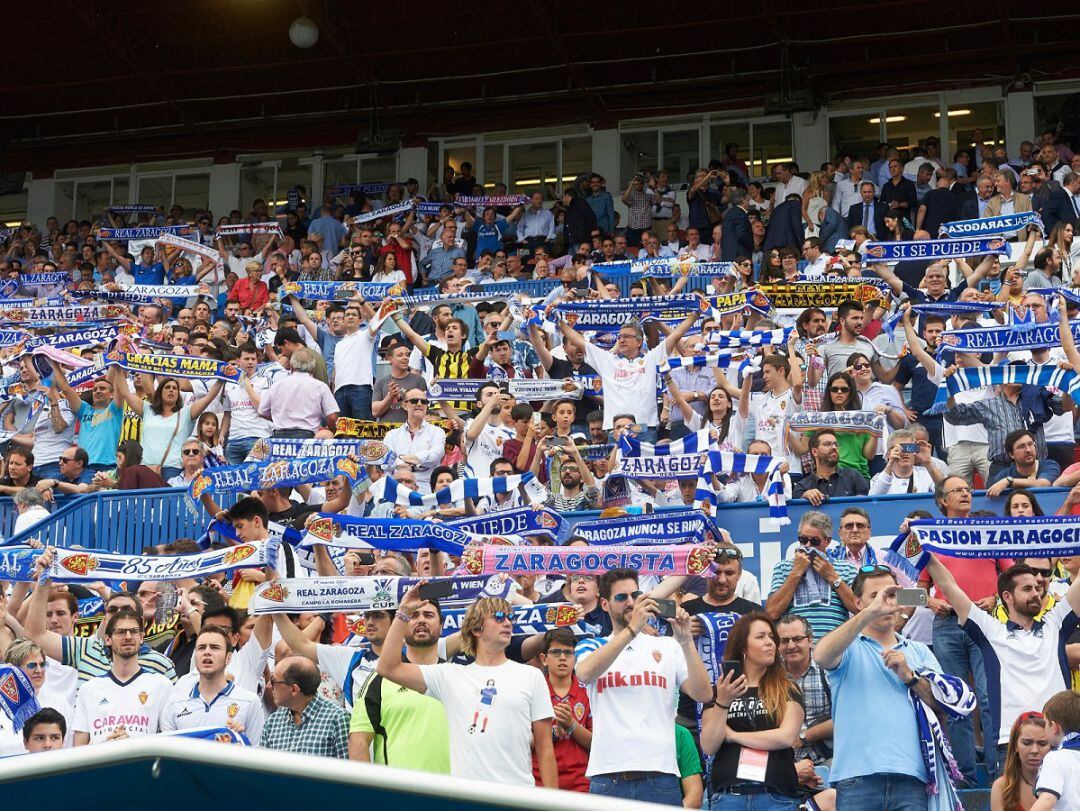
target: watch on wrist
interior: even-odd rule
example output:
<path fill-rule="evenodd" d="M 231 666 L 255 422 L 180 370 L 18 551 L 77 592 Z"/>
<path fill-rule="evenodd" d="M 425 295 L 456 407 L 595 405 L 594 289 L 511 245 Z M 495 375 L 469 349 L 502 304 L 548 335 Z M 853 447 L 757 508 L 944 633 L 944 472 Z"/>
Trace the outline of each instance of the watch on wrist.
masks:
<path fill-rule="evenodd" d="M 1011 488 L 1012 487 L 1014 482 L 1014 478 L 1010 476 L 1009 475 L 1006 479 L 1007 486 Z"/>
<path fill-rule="evenodd" d="M 913 674 L 911 679 L 904 682 L 904 686 L 910 689 L 916 685 L 920 681 L 920 677 L 916 674 Z"/>
<path fill-rule="evenodd" d="M 838 577 L 838 578 L 831 583 L 831 586 L 833 590 L 838 589 L 842 582 L 842 579 Z"/>

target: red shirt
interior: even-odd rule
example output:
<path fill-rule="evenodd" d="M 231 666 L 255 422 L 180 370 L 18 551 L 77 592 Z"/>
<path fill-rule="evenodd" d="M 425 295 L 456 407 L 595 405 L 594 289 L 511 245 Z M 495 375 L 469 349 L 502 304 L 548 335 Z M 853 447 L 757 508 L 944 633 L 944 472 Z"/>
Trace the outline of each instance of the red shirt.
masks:
<path fill-rule="evenodd" d="M 553 746 L 559 777 L 559 789 L 588 793 L 590 784 L 585 774 L 590 754 L 572 738 L 557 730 L 556 722 L 553 717 Z M 563 703 L 569 704 L 579 725 L 588 730 L 592 730 L 592 721 L 590 705 L 586 689 L 576 678 L 572 678 L 571 687 L 566 696 L 558 697 L 548 680 L 549 693 L 553 706 Z M 533 771 L 537 786 L 542 786 L 537 758 L 533 753 Z"/>
<path fill-rule="evenodd" d="M 380 256 L 384 254 L 390 253 L 394 254 L 397 268 L 401 270 L 404 274 L 408 284 L 412 284 L 413 280 L 412 263 L 412 252 L 411 247 L 407 249 L 401 246 L 396 239 L 392 239 L 388 244 L 381 247 L 379 252 Z M 405 241 L 412 245 L 411 240 L 407 239 Z"/>
<path fill-rule="evenodd" d="M 228 295 L 228 301 L 238 301 L 242 309 L 258 309 L 267 303 L 269 299 L 269 291 L 267 285 L 260 280 L 256 282 L 254 286 L 251 285 L 249 278 L 245 277 L 237 281 Z"/>
<path fill-rule="evenodd" d="M 1014 561 L 1010 559 L 967 559 L 942 555 L 937 558 L 952 574 L 959 586 L 972 601 L 977 601 L 983 598 L 997 595 L 997 578 L 1000 573 L 1011 566 Z M 944 595 L 938 594 L 938 596 L 944 599 Z M 928 577 L 924 575 L 924 581 Z"/>

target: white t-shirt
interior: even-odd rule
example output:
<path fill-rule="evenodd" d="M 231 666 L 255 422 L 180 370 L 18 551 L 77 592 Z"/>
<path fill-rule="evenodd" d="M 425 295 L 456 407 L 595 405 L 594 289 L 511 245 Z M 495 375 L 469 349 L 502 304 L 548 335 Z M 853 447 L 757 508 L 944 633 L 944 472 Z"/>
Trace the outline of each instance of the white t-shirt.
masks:
<path fill-rule="evenodd" d="M 74 444 L 75 418 L 66 400 L 61 398 L 58 405 L 62 418 L 68 424 L 62 432 L 56 433 L 52 426 L 51 412 L 52 404 L 47 400 L 39 412 L 33 430 L 34 438 L 33 453 L 36 467 L 57 462 L 62 452 Z"/>
<path fill-rule="evenodd" d="M 777 396 L 770 392 L 752 392 L 749 407 L 749 415 L 755 426 L 755 438 L 769 443 L 773 456 L 786 458 L 792 473 L 798 473 L 802 471 L 800 459 L 788 449 L 785 430 L 787 417 L 799 411 L 800 407 L 794 402 L 793 390 L 789 389 L 782 394 Z"/>
<path fill-rule="evenodd" d="M 1061 663 L 1064 654 L 1060 638 L 1063 624 L 1073 611 L 1067 600 L 1058 603 L 1029 631 L 1001 622 L 976 606 L 971 607 L 965 629 L 974 626 L 975 632 L 968 631 L 982 652 L 988 673 L 999 673 L 1000 704 L 996 719 L 998 723 L 998 744 L 1008 744 L 1011 729 L 1017 717 L 1033 707 L 1041 708 L 1052 695 L 1071 688 L 1062 672 Z"/>
<path fill-rule="evenodd" d="M 226 667 L 226 674 L 230 681 L 242 690 L 253 693 L 258 697 L 262 697 L 265 687 L 263 675 L 272 650 L 272 645 L 262 650 L 253 634 L 248 642 L 234 652 Z M 199 677 L 195 664 L 193 651 L 189 672 L 179 679 L 175 685 L 178 692 L 190 694 Z"/>
<path fill-rule="evenodd" d="M 226 687 L 208 704 L 199 693 L 197 680 L 192 688 L 184 688 L 178 684 L 166 701 L 161 713 L 160 725 L 162 732 L 167 732 L 213 726 L 225 727 L 231 722 L 242 726 L 244 733 L 252 743 L 260 741 L 264 718 L 264 712 L 260 698 L 253 692 L 237 687 L 234 681 L 227 682 Z"/>
<path fill-rule="evenodd" d="M 585 359 L 602 378 L 604 399 L 604 428 L 609 431 L 617 414 L 633 414 L 637 422 L 648 427 L 655 427 L 658 423 L 656 385 L 658 364 L 667 358 L 667 349 L 662 342 L 645 354 L 635 359 L 627 359 L 587 342 L 585 346 Z"/>
<path fill-rule="evenodd" d="M 372 361 L 375 338 L 371 334 L 366 324 L 356 332 L 339 340 L 334 351 L 334 390 L 336 391 L 347 385 L 373 385 L 373 366 Z"/>
<path fill-rule="evenodd" d="M 626 771 L 658 771 L 678 776 L 675 737 L 658 731 L 673 729 L 679 689 L 688 676 L 688 666 L 682 649 L 674 638 L 639 634 L 622 650 L 608 669 L 594 682 L 586 685 L 593 717 L 593 739 L 586 776 Z M 609 641 L 609 636 L 581 641 L 576 648 L 578 665 Z"/>
<path fill-rule="evenodd" d="M 1047 753 L 1041 765 L 1034 790 L 1037 797 L 1044 792 L 1053 794 L 1058 798 L 1054 807 L 1055 811 L 1080 811 L 1080 751 L 1064 749 L 1058 749 Z"/>
<path fill-rule="evenodd" d="M 160 712 L 173 689 L 173 683 L 165 676 L 141 670 L 126 683 L 119 682 L 111 672 L 88 681 L 79 690 L 72 726 L 74 731 L 90 733 L 90 744 L 103 743 L 118 726 L 124 726 L 129 737 L 139 737 L 158 733 Z"/>
<path fill-rule="evenodd" d="M 474 477 L 481 478 L 489 477 L 490 466 L 493 461 L 503 455 L 503 446 L 510 439 L 514 438 L 516 433 L 513 429 L 503 425 L 493 425 L 488 423 L 481 430 L 475 441 L 468 447 L 467 464 L 471 468 Z M 466 422 L 466 433 L 472 426 L 474 419 Z"/>
<path fill-rule="evenodd" d="M 239 383 L 227 383 L 224 388 L 224 411 L 231 414 L 229 434 L 230 439 L 263 438 L 269 437 L 272 429 L 270 421 L 258 416 L 255 406 L 249 395 L 245 386 Z M 256 376 L 251 379 L 251 386 L 261 398 L 270 387 L 270 382 L 264 377 Z"/>
<path fill-rule="evenodd" d="M 420 666 L 428 694 L 444 704 L 449 725 L 451 774 L 499 783 L 535 786 L 532 768 L 533 722 L 555 717 L 548 688 L 540 669 L 510 661 L 497 666 L 482 666 L 474 663 L 466 666 L 449 663 Z"/>
<path fill-rule="evenodd" d="M 344 704 L 350 709 L 370 675 L 374 672 L 377 660 L 369 651 L 365 652 L 354 647 L 316 643 L 318 666 L 342 689 Z M 350 672 L 350 667 L 355 657 L 357 661 Z M 346 685 L 350 688 L 345 690 Z"/>

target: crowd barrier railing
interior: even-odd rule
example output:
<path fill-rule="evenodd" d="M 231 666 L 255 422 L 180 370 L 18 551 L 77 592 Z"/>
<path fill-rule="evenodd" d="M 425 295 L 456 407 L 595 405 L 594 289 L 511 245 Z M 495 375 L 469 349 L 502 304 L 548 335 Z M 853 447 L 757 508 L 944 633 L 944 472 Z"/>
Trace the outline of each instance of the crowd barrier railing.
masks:
<path fill-rule="evenodd" d="M 108 491 L 58 499 L 50 517 L 17 535 L 9 535 L 14 522 L 14 508 L 10 498 L 0 499 L 0 526 L 11 544 L 26 543 L 31 537 L 58 546 L 79 546 L 136 554 L 143 548 L 181 538 L 199 538 L 209 518 L 203 509 L 188 498 L 186 489 L 170 488 L 134 491 Z M 870 544 L 883 549 L 894 539 L 903 520 L 914 510 L 924 510 L 934 516 L 941 515 L 931 494 L 903 494 L 890 496 L 833 498 L 816 509 L 801 498 L 788 503 L 790 523 L 780 527 L 769 516 L 769 506 L 763 502 L 722 504 L 716 508 L 716 523 L 728 531 L 744 553 L 743 567 L 759 579 L 763 595 L 769 591 L 771 570 L 790 553 L 795 541 L 799 518 L 810 508 L 826 513 L 833 522 L 833 538 L 837 540 L 840 514 L 849 507 L 860 507 L 869 514 L 872 528 Z M 1036 488 L 1031 490 L 1047 515 L 1056 512 L 1069 492 L 1068 488 Z M 973 497 L 972 509 L 1001 513 L 1004 498 L 990 499 L 981 491 Z M 598 510 L 562 514 L 573 523 L 598 517 Z M 666 507 L 657 511 L 670 511 L 680 508 Z"/>

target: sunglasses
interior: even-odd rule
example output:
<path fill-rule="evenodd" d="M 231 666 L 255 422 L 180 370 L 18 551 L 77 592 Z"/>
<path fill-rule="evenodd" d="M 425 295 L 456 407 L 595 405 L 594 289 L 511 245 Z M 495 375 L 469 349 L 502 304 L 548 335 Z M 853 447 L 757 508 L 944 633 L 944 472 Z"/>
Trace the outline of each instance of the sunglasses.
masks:
<path fill-rule="evenodd" d="M 201 454 L 201 450 L 197 449 L 193 449 L 189 448 L 189 449 L 182 449 L 182 455 L 187 456 L 197 456 Z"/>
<path fill-rule="evenodd" d="M 430 403 L 428 399 L 416 398 L 410 398 L 406 400 L 407 404 L 417 405 L 417 404 L 426 406 Z"/>
<path fill-rule="evenodd" d="M 610 602 L 619 603 L 625 602 L 629 599 L 638 599 L 643 593 L 641 590 L 630 592 L 629 594 L 625 593 L 613 595 Z"/>
<path fill-rule="evenodd" d="M 47 662 L 44 661 L 40 662 L 29 662 L 25 663 L 22 668 L 28 671 L 37 671 L 39 670 L 44 671 L 47 667 Z"/>
<path fill-rule="evenodd" d="M 511 615 L 507 612 L 499 610 L 492 613 L 491 617 L 500 623 L 509 619 Z"/>
<path fill-rule="evenodd" d="M 718 562 L 730 558 L 736 560 L 742 560 L 742 554 L 740 550 L 736 549 L 730 549 L 725 548 L 715 550 L 714 559 Z"/>
<path fill-rule="evenodd" d="M 850 393 L 850 388 L 845 386 L 831 386 L 829 390 L 833 393 Z"/>
<path fill-rule="evenodd" d="M 861 522 L 850 522 L 841 525 L 841 529 L 850 531 L 861 530 L 869 530 L 869 524 Z"/>
<path fill-rule="evenodd" d="M 1048 568 L 1042 568 L 1029 567 L 1036 574 L 1041 576 L 1045 578 L 1049 578 L 1052 574 L 1052 569 Z"/>
<path fill-rule="evenodd" d="M 892 570 L 887 565 L 881 564 L 868 564 L 859 568 L 859 572 L 863 574 L 878 573 L 887 573 L 891 574 Z"/>
<path fill-rule="evenodd" d="M 857 370 L 861 370 L 870 368 L 870 364 L 861 362 L 853 365 L 853 369 Z"/>
<path fill-rule="evenodd" d="M 800 535 L 798 535 L 797 540 L 800 544 L 815 547 L 824 545 L 825 541 L 819 538 Z"/>

